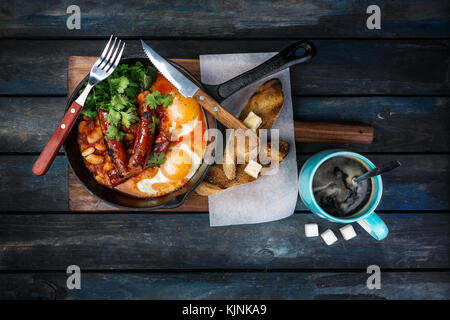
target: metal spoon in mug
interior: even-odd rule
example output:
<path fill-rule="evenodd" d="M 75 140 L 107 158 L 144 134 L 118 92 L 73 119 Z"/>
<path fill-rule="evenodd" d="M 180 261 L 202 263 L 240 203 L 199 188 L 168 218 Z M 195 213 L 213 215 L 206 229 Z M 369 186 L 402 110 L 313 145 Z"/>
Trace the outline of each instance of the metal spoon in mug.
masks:
<path fill-rule="evenodd" d="M 382 165 L 369 171 L 358 177 L 352 179 L 353 184 L 354 183 L 358 183 L 362 181 L 390 171 L 402 165 L 401 164 L 400 162 L 396 160 L 395 160 L 388 163 Z"/>

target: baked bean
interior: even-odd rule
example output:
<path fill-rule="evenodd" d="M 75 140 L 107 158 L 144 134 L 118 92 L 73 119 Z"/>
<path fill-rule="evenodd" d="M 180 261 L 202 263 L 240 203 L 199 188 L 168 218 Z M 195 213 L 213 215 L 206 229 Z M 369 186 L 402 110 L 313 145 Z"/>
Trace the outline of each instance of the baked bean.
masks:
<path fill-rule="evenodd" d="M 86 121 L 81 121 L 78 126 L 78 128 L 79 132 L 83 132 L 83 131 L 87 126 L 87 125 Z"/>
<path fill-rule="evenodd" d="M 94 153 L 95 149 L 94 147 L 90 147 L 86 149 L 82 152 L 82 156 L 86 157 L 87 156 L 93 153 Z"/>
<path fill-rule="evenodd" d="M 103 179 L 100 175 L 96 175 L 95 178 L 98 183 L 103 184 L 104 184 Z"/>
<path fill-rule="evenodd" d="M 89 163 L 96 165 L 100 164 L 104 162 L 104 157 L 99 155 L 93 154 L 91 154 L 87 156 L 86 159 Z"/>
<path fill-rule="evenodd" d="M 95 149 L 96 149 L 100 151 L 105 151 L 106 149 L 105 145 L 102 143 L 96 143 L 95 145 Z"/>
<path fill-rule="evenodd" d="M 102 138 L 102 133 L 100 127 L 96 127 L 93 132 L 87 136 L 87 140 L 90 144 L 94 143 L 98 141 Z"/>
<path fill-rule="evenodd" d="M 103 168 L 105 172 L 109 171 L 113 169 L 114 169 L 114 165 L 110 162 L 106 162 Z"/>

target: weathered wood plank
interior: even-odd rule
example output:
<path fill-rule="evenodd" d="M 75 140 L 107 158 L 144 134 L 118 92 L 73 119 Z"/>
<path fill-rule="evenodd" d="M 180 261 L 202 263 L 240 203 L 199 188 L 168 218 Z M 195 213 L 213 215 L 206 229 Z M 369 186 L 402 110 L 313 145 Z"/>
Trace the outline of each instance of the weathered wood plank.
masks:
<path fill-rule="evenodd" d="M 82 273 L 81 281 L 81 290 L 68 290 L 66 284 L 68 274 L 63 273 L 11 274 L 0 274 L 0 299 L 87 299 L 91 300 L 98 299 L 154 299 L 159 300 L 198 299 L 205 300 L 212 299 L 225 300 L 232 299 L 269 300 L 278 299 L 282 300 L 293 299 L 365 299 L 414 300 L 448 299 L 450 287 L 450 272 L 382 272 L 381 290 L 369 290 L 366 285 L 368 275 L 364 272 L 291 272 L 287 273 L 275 272 L 257 273 L 253 272 L 217 273 L 88 273 Z"/>
<path fill-rule="evenodd" d="M 384 175 L 383 180 L 383 197 L 377 210 L 449 210 L 448 183 L 450 179 L 450 170 L 448 157 L 443 158 L 439 156 L 405 156 L 389 155 L 385 156 L 371 155 L 369 157 L 376 165 L 380 165 L 395 158 L 400 160 L 403 164 L 402 168 Z M 69 210 L 74 211 L 114 211 L 118 212 L 121 210 L 115 208 L 96 198 L 89 194 L 85 188 L 80 184 L 74 175 L 70 172 L 68 178 Z M 194 212 L 208 212 L 208 203 L 206 199 L 195 194 L 193 194 L 182 207 L 177 208 L 169 211 Z M 301 211 L 309 210 L 298 196 L 296 210 Z M 298 166 L 299 170 L 309 156 L 298 156 Z"/>
<path fill-rule="evenodd" d="M 360 152 L 413 152 L 417 153 L 426 152 L 450 152 L 450 137 L 441 133 L 449 131 L 450 98 L 444 97 L 412 97 L 408 98 L 400 97 L 295 97 L 293 101 L 295 119 L 309 121 L 352 122 L 352 121 L 370 124 L 374 127 L 374 142 L 370 145 L 333 144 L 325 143 L 297 143 L 298 152 L 316 152 L 323 149 L 337 147 L 350 149 Z M 40 152 L 48 140 L 62 117 L 66 101 L 64 97 L 0 97 L 0 152 Z"/>
<path fill-rule="evenodd" d="M 387 174 L 383 178 L 384 193 L 378 210 L 388 211 L 415 210 L 421 211 L 436 210 L 449 210 L 449 196 L 448 182 L 450 177 L 449 156 L 445 155 L 367 155 L 377 165 L 397 158 L 404 166 Z M 67 163 L 64 156 L 58 156 L 49 173 L 43 177 L 37 177 L 32 174 L 31 167 L 37 156 L 3 155 L 0 159 L 0 207 L 2 211 L 12 211 L 16 212 L 29 211 L 67 211 Z M 195 204 L 190 202 L 188 211 L 207 211 L 206 200 Z M 85 202 L 91 198 L 81 189 L 78 200 Z M 91 209 L 97 211 L 105 210 L 110 211 L 111 207 L 104 207 L 97 203 Z M 299 197 L 297 201 L 296 210 L 303 211 L 307 210 Z M 298 156 L 299 169 L 310 155 Z"/>
<path fill-rule="evenodd" d="M 0 211 L 4 212 L 11 211 L 67 211 L 68 207 L 66 174 L 67 170 L 67 162 L 64 156 L 57 156 L 52 166 L 46 175 L 41 177 L 34 176 L 31 170 L 33 164 L 38 156 L 29 156 L 1 155 L 0 160 Z"/>
<path fill-rule="evenodd" d="M 389 236 L 383 241 L 376 241 L 358 225 L 354 226 L 359 237 L 346 242 L 338 235 L 340 240 L 329 248 L 320 237 L 305 238 L 304 223 L 318 222 L 320 230 L 330 228 L 336 232 L 341 225 L 332 223 L 309 214 L 297 214 L 283 220 L 261 224 L 210 228 L 207 214 L 121 214 L 75 214 L 19 215 L 0 215 L 0 270 L 66 270 L 67 266 L 77 264 L 82 270 L 131 269 L 347 269 L 366 269 L 368 265 L 377 264 L 381 269 L 404 268 L 448 268 L 450 238 L 448 233 L 450 215 L 441 213 L 395 214 L 380 214 L 390 230 Z"/>
<path fill-rule="evenodd" d="M 370 41 L 346 40 L 314 40 L 318 53 L 314 59 L 292 69 L 291 82 L 293 95 L 366 95 L 370 94 L 397 95 L 447 95 L 450 89 L 450 84 L 447 74 L 449 66 L 449 41 L 441 40 L 400 40 L 390 41 L 376 40 Z M 0 42 L 2 53 L 0 57 L 0 94 L 16 95 L 37 94 L 47 95 L 51 94 L 66 95 L 66 76 L 67 58 L 72 55 L 87 56 L 98 55 L 105 44 L 105 40 L 86 40 L 82 41 L 64 40 L 42 40 L 29 41 L 5 40 Z M 197 40 L 193 41 L 175 40 L 156 40 L 151 42 L 152 47 L 164 56 L 176 58 L 197 58 L 200 54 L 278 51 L 291 42 L 286 40 L 244 40 Z M 126 56 L 142 55 L 142 50 L 138 41 L 132 40 L 127 42 Z"/>
<path fill-rule="evenodd" d="M 122 0 L 112 3 L 104 0 L 92 2 L 86 0 L 76 2 L 81 10 L 81 30 L 69 30 L 65 24 L 69 15 L 65 12 L 70 4 L 65 1 L 36 2 L 22 1 L 3 1 L 0 7 L 0 37 L 90 37 L 107 36 L 112 33 L 129 37 L 184 37 L 241 38 L 302 37 L 306 36 L 325 37 L 447 37 L 449 25 L 448 2 L 441 0 L 434 0 L 414 2 L 408 1 L 376 1 L 382 12 L 382 28 L 378 30 L 369 30 L 366 26 L 366 21 L 369 16 L 366 12 L 367 7 L 373 3 L 367 0 L 361 1 L 341 1 L 325 0 L 290 2 L 280 0 L 274 1 L 267 0 L 258 2 L 234 0 L 223 2 L 208 2 L 200 1 L 180 2 L 154 1 L 150 4 L 144 1 L 132 2 Z"/>
<path fill-rule="evenodd" d="M 374 140 L 372 144 L 368 145 L 319 143 L 302 143 L 297 145 L 297 152 L 315 152 L 329 148 L 340 148 L 349 149 L 359 152 L 450 152 L 450 139 L 448 134 L 442 134 L 449 131 L 450 99 L 445 97 L 435 98 L 418 97 L 414 98 L 392 97 L 354 97 L 348 98 L 328 97 L 296 97 L 294 101 L 294 118 L 306 121 L 350 122 L 354 121 L 369 124 L 374 127 Z"/>

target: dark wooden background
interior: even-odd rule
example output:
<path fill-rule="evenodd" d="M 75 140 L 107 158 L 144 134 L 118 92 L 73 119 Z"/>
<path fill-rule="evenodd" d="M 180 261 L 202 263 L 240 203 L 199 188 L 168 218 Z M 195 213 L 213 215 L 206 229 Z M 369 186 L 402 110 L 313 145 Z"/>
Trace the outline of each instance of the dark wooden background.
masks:
<path fill-rule="evenodd" d="M 450 287 L 449 240 L 449 110 L 450 106 L 449 3 L 445 0 L 413 1 L 341 1 L 327 0 L 305 1 L 124 1 L 76 1 L 81 9 L 81 30 L 68 30 L 66 8 L 74 2 L 68 1 L 1 1 L 0 9 L 0 298 L 87 299 L 91 298 L 226 299 L 448 299 Z M 291 70 L 295 119 L 337 121 L 359 121 L 371 124 L 375 127 L 375 142 L 369 146 L 302 143 L 297 145 L 299 169 L 309 156 L 320 150 L 337 147 L 363 153 L 377 164 L 397 158 L 404 166 L 384 177 L 384 195 L 378 211 L 390 229 L 389 238 L 378 243 L 355 224 L 358 237 L 348 242 L 341 240 L 328 248 L 320 238 L 305 239 L 303 227 L 306 222 L 318 222 L 321 228 L 331 227 L 337 233 L 339 226 L 314 217 L 299 200 L 295 214 L 290 218 L 266 224 L 210 228 L 207 213 L 72 213 L 68 211 L 66 159 L 61 152 L 46 177 L 33 177 L 31 166 L 63 114 L 65 104 L 67 57 L 73 55 L 98 55 L 111 32 L 128 41 L 127 55 L 140 53 L 137 39 L 143 38 L 162 55 L 174 58 L 198 58 L 199 54 L 277 51 L 297 39 L 311 39 L 319 52 L 314 59 Z M 82 272 L 82 290 L 67 290 L 65 269 L 72 264 L 80 265 Z M 382 289 L 368 291 L 366 268 L 373 263 L 382 268 Z M 368 30 L 366 8 L 372 4 L 380 5 L 382 13 L 382 30 Z"/>

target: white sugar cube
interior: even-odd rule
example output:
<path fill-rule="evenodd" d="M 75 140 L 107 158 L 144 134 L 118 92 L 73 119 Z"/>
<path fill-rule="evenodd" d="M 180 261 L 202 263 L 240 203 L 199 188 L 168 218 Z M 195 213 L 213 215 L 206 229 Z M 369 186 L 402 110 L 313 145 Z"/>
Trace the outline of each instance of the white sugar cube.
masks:
<path fill-rule="evenodd" d="M 349 224 L 342 227 L 339 229 L 342 235 L 345 240 L 349 240 L 353 238 L 357 235 L 354 229 L 351 224 Z"/>
<path fill-rule="evenodd" d="M 305 224 L 305 231 L 306 237 L 315 237 L 319 236 L 318 225 L 314 223 L 310 223 L 312 224 Z"/>
<path fill-rule="evenodd" d="M 336 236 L 335 235 L 332 230 L 329 229 L 325 231 L 321 234 L 321 236 L 328 246 L 332 244 L 338 240 Z"/>

